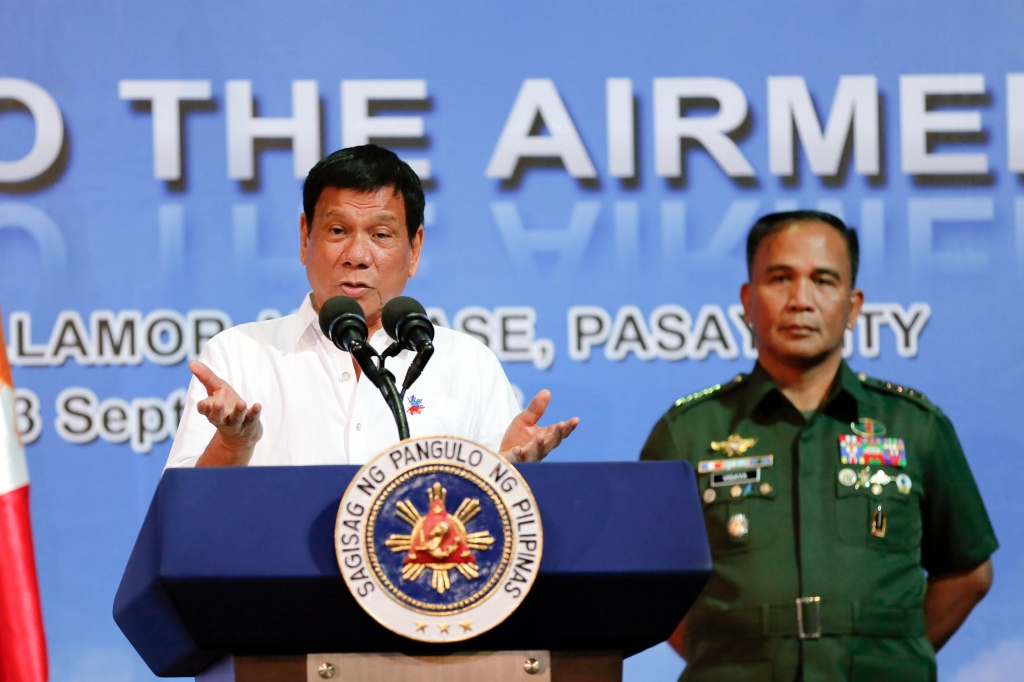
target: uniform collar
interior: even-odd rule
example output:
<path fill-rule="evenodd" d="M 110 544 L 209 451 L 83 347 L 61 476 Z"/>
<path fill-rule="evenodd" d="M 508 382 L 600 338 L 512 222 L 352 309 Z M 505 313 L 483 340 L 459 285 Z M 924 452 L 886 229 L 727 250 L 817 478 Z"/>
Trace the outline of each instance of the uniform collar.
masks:
<path fill-rule="evenodd" d="M 845 419 L 849 417 L 855 419 L 871 402 L 871 395 L 864 389 L 862 376 L 854 373 L 844 360 L 840 365 L 825 402 L 823 411 Z M 747 389 L 743 411 L 747 416 L 758 410 L 763 414 L 771 414 L 787 408 L 798 416 L 799 412 L 781 392 L 765 369 L 758 362 L 747 379 Z"/>

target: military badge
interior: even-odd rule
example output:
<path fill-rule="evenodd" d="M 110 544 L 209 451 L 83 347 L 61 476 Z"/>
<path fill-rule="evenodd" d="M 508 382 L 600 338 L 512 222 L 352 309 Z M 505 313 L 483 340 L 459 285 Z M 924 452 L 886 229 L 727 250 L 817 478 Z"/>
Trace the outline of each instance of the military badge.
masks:
<path fill-rule="evenodd" d="M 716 452 L 723 452 L 729 457 L 743 454 L 757 443 L 757 438 L 743 438 L 738 434 L 732 434 L 724 441 L 712 441 L 710 444 L 711 449 Z"/>
<path fill-rule="evenodd" d="M 853 486 L 857 481 L 857 475 L 852 468 L 844 468 L 839 472 L 838 479 L 841 484 L 847 487 Z"/>
<path fill-rule="evenodd" d="M 906 474 L 901 473 L 895 478 L 898 492 L 902 494 L 909 494 L 912 487 L 912 479 Z"/>
<path fill-rule="evenodd" d="M 745 514 L 739 513 L 729 517 L 727 524 L 727 531 L 729 535 L 736 539 L 742 539 L 749 531 L 749 522 Z"/>
<path fill-rule="evenodd" d="M 884 436 L 886 432 L 886 428 L 884 424 L 876 420 L 868 418 L 862 418 L 855 422 L 850 422 L 850 429 L 857 435 L 870 438 Z"/>
<path fill-rule="evenodd" d="M 858 466 L 871 465 L 880 466 L 907 467 L 907 456 L 903 439 L 859 436 L 853 435 L 839 435 L 840 462 L 845 465 Z"/>
<path fill-rule="evenodd" d="M 541 561 L 543 534 L 536 503 L 526 481 L 505 460 L 481 446 L 458 438 L 429 437 L 407 440 L 371 459 L 356 475 L 341 501 L 335 532 L 336 555 L 344 578 L 357 603 L 373 618 L 392 631 L 415 640 L 437 643 L 468 640 L 497 626 L 517 608 L 531 588 Z"/>

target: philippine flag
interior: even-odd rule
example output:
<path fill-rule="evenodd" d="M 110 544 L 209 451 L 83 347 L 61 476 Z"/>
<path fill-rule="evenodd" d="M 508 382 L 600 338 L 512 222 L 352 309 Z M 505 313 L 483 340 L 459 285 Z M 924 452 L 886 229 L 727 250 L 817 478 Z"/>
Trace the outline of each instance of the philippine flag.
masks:
<path fill-rule="evenodd" d="M 0 682 L 44 682 L 49 674 L 30 524 L 28 474 L 24 452 L 16 428 L 13 383 L 0 319 Z"/>

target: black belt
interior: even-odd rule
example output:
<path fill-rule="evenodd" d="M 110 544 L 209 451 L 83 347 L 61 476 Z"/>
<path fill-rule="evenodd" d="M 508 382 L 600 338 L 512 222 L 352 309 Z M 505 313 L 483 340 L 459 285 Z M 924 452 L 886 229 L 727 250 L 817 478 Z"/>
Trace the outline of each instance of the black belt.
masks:
<path fill-rule="evenodd" d="M 850 601 L 805 597 L 787 605 L 763 605 L 759 607 L 706 611 L 694 614 L 695 618 L 686 624 L 699 637 L 796 637 L 800 639 L 816 639 L 822 636 L 911 637 L 924 636 L 925 630 L 923 610 L 876 607 Z"/>

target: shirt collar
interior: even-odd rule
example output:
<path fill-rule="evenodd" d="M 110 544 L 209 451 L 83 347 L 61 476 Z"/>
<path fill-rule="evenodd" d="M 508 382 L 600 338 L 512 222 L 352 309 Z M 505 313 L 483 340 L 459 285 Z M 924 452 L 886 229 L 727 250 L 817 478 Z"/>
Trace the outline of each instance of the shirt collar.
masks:
<path fill-rule="evenodd" d="M 304 298 L 296 314 L 298 319 L 297 330 L 295 340 L 298 344 L 312 326 L 315 334 L 322 334 L 319 328 L 319 319 L 317 311 L 314 308 L 312 302 L 312 292 L 309 292 Z"/>
<path fill-rule="evenodd" d="M 861 376 L 854 373 L 844 360 L 840 365 L 822 410 L 829 413 L 840 412 L 844 418 L 850 415 L 859 415 L 863 409 L 872 403 L 870 395 L 863 386 Z M 777 387 L 765 369 L 758 362 L 747 379 L 747 387 L 741 412 L 747 417 L 759 409 L 764 412 L 774 412 L 786 406 L 793 407 Z"/>
<path fill-rule="evenodd" d="M 312 299 L 313 295 L 311 291 L 304 298 L 297 312 L 297 333 L 295 339 L 298 344 L 308 333 L 310 341 L 320 338 L 329 345 L 334 345 L 323 333 L 319 325 L 319 315 L 313 306 Z M 378 352 L 382 352 L 389 345 L 390 341 L 383 329 L 379 329 L 370 337 L 369 342 Z M 405 361 L 408 356 L 408 351 L 402 351 L 397 357 Z"/>

